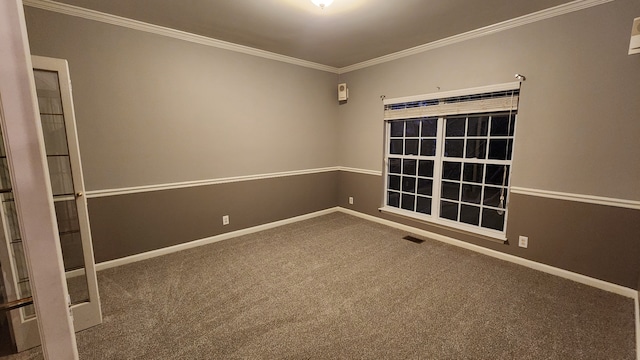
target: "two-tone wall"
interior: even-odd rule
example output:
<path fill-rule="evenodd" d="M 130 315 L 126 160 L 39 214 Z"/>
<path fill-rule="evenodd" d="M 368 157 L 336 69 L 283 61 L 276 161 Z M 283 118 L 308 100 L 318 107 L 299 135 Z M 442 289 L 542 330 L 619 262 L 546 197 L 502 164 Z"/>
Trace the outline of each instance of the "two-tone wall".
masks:
<path fill-rule="evenodd" d="M 346 167 L 381 172 L 383 164 L 383 107 L 380 97 L 392 98 L 431 93 L 514 81 L 514 73 L 526 75 L 526 81 L 522 84 L 517 124 L 507 227 L 508 245 L 497 244 L 481 238 L 377 212 L 383 201 L 383 180 L 381 176 L 354 171 L 340 173 L 340 206 L 453 237 L 465 241 L 631 288 L 637 288 L 640 265 L 640 151 L 640 101 L 638 95 L 640 83 L 640 57 L 627 55 L 632 18 L 640 13 L 640 3 L 633 0 L 618 0 L 609 3 L 439 48 L 416 55 L 342 74 L 339 81 L 349 84 L 350 102 L 340 106 L 340 164 Z M 529 236 L 529 249 L 518 248 L 518 235 Z M 354 206 L 347 203 L 348 196 L 354 196 Z"/>
<path fill-rule="evenodd" d="M 640 3 L 634 0 L 615 1 L 431 50 L 426 52 L 337 75 L 331 73 L 29 7 L 25 8 L 32 52 L 38 55 L 68 59 L 71 72 L 81 151 L 86 182 L 96 261 L 103 262 L 338 206 L 412 226 L 628 287 L 640 289 L 640 168 L 638 139 L 640 132 L 640 102 L 636 93 L 640 82 L 640 57 L 627 55 L 631 20 L 640 13 Z M 527 76 L 521 90 L 507 228 L 508 244 L 498 244 L 473 235 L 379 213 L 382 197 L 383 128 L 381 95 L 392 98 L 515 81 L 515 72 Z M 351 97 L 346 104 L 337 105 L 335 90 L 337 82 L 348 82 Z M 517 248 L 517 235 L 530 236 L 529 249 Z M 231 224 L 222 227 L 221 216 L 230 214 Z M 347 197 L 354 196 L 355 204 L 348 205 Z"/>
<path fill-rule="evenodd" d="M 72 82 L 78 133 L 95 251 L 96 263 L 110 260 L 334 207 L 337 203 L 337 134 L 338 108 L 335 99 L 336 74 L 76 17 L 25 6 L 32 54 L 68 59 Z M 230 225 L 222 227 L 222 215 L 230 215 Z"/>

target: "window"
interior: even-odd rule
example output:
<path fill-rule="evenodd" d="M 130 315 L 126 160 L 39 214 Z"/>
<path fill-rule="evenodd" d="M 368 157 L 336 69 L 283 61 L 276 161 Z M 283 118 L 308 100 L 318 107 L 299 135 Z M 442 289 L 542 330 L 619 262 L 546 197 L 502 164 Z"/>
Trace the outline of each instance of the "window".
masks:
<path fill-rule="evenodd" d="M 384 210 L 497 238 L 505 239 L 509 182 L 512 160 L 519 89 L 519 82 L 471 90 L 385 101 L 386 138 L 385 165 L 385 193 Z"/>

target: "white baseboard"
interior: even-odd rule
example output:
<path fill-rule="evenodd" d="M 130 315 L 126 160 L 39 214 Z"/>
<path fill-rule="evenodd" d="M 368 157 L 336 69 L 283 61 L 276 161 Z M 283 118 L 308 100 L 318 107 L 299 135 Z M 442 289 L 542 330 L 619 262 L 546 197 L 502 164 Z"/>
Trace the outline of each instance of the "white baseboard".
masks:
<path fill-rule="evenodd" d="M 181 244 L 142 253 L 112 260 L 96 264 L 96 270 L 98 271 L 132 263 L 184 250 L 209 244 L 273 228 L 280 226 L 289 224 L 336 212 L 338 208 L 327 209 L 295 217 L 270 223 L 230 232 Z"/>
<path fill-rule="evenodd" d="M 629 288 L 562 269 L 504 253 L 472 244 L 439 234 L 376 217 L 340 207 L 337 209 L 341 212 L 403 230 L 432 239 L 473 251 L 496 258 L 528 267 L 537 270 L 564 278 L 620 295 L 631 298 L 638 298 L 638 292 L 634 289 Z"/>

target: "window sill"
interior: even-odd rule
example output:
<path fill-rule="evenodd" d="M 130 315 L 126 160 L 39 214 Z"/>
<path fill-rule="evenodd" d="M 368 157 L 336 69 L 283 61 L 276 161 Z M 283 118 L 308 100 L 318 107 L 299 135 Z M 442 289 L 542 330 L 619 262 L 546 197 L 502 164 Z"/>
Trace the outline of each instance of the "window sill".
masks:
<path fill-rule="evenodd" d="M 392 207 L 385 206 L 378 209 L 381 212 L 405 218 L 414 221 L 437 227 L 445 230 L 452 231 L 472 236 L 494 242 L 502 244 L 507 242 L 506 234 L 502 232 L 480 229 L 470 229 L 454 226 L 458 224 L 453 225 L 449 222 L 445 221 L 439 221 L 439 220 L 427 215 L 423 216 L 418 216 L 413 213 Z"/>

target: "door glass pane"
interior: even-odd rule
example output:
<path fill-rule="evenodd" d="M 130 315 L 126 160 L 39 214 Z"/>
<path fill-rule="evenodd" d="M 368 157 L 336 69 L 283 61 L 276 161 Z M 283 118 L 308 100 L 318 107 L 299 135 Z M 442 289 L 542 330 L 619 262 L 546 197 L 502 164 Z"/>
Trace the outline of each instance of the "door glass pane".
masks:
<path fill-rule="evenodd" d="M 37 93 L 50 178 L 53 195 L 61 247 L 69 292 L 72 304 L 89 301 L 88 286 L 84 268 L 84 258 L 78 213 L 75 197 L 69 199 L 68 196 L 74 196 L 75 192 L 66 133 L 66 127 L 59 84 L 58 73 L 49 71 L 34 70 Z"/>

